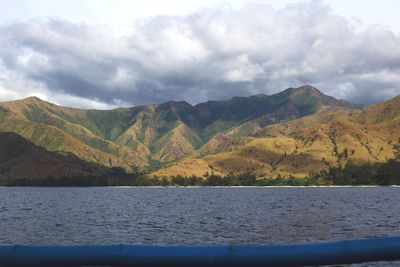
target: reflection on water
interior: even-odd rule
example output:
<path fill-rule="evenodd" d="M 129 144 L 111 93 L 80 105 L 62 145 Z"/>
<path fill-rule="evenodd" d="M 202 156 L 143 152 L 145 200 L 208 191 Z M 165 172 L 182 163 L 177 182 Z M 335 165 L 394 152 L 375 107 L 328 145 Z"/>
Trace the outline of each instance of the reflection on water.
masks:
<path fill-rule="evenodd" d="M 375 188 L 0 188 L 0 243 L 25 244 L 131 243 L 152 244 L 245 244 L 290 243 L 327 241 L 380 236 L 391 236 L 400 235 L 400 188 L 377 187 Z"/>

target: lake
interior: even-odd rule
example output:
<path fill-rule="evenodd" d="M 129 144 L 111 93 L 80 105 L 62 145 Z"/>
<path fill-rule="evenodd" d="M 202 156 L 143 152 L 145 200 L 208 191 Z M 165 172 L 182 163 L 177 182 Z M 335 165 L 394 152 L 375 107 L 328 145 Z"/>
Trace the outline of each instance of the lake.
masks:
<path fill-rule="evenodd" d="M 29 188 L 0 188 L 0 244 L 93 244 L 124 243 L 147 244 L 264 244 L 318 242 L 382 236 L 400 236 L 400 188 L 395 187 L 269 188 L 126 188 L 106 187 L 77 188 Z"/>

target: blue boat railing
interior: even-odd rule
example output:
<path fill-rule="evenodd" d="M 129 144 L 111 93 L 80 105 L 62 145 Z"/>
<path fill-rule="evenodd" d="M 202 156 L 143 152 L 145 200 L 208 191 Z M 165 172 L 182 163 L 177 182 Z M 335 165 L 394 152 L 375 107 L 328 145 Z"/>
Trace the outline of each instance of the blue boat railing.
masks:
<path fill-rule="evenodd" d="M 238 246 L 233 245 L 221 246 L 164 246 L 130 245 L 123 244 L 119 245 L 100 245 L 54 246 L 0 245 L 0 266 L 204 266 L 244 266 L 248 267 L 255 266 L 306 266 L 363 263 L 377 261 L 393 261 L 400 260 L 400 237 L 387 237 L 385 238 L 376 238 L 312 244 Z"/>

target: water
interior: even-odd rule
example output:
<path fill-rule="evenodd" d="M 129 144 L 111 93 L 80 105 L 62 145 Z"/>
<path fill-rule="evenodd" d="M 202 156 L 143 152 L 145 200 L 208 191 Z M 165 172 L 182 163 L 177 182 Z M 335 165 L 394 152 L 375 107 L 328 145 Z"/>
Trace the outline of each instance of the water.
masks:
<path fill-rule="evenodd" d="M 95 188 L 0 188 L 0 244 L 94 244 L 105 243 L 170 244 L 265 244 L 315 242 L 386 236 L 400 236 L 400 188 L 388 187 L 356 188 L 112 188 L 99 187 Z"/>

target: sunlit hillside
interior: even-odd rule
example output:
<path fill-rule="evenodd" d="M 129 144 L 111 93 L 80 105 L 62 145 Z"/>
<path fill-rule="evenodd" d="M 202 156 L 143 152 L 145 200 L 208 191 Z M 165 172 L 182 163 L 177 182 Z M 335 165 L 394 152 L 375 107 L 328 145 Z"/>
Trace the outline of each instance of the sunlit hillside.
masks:
<path fill-rule="evenodd" d="M 267 177 L 290 176 L 300 177 L 336 166 L 343 166 L 349 161 L 358 164 L 378 162 L 384 162 L 395 157 L 396 147 L 400 140 L 400 97 L 389 101 L 365 108 L 363 110 L 341 107 L 325 107 L 315 114 L 297 119 L 264 127 L 260 127 L 257 123 L 251 122 L 246 123 L 246 129 L 255 131 L 250 135 L 245 137 L 239 135 L 240 130 L 235 128 L 220 135 L 212 140 L 201 149 L 196 156 L 174 163 L 159 170 L 152 175 L 167 176 L 181 174 L 188 175 L 197 175 L 202 172 L 206 172 L 226 175 L 230 173 L 254 172 L 258 177 Z"/>
<path fill-rule="evenodd" d="M 299 88 L 290 88 L 277 94 L 269 96 L 263 94 L 247 97 L 235 97 L 226 101 L 210 101 L 193 106 L 185 102 L 172 101 L 157 105 L 150 105 L 110 110 L 88 110 L 63 107 L 46 102 L 35 97 L 31 97 L 21 100 L 0 103 L 0 131 L 16 133 L 50 151 L 74 155 L 86 161 L 100 164 L 106 167 L 123 167 L 127 172 L 155 170 L 169 163 L 194 155 L 209 155 L 221 143 L 238 137 L 254 135 L 257 131 L 270 125 L 303 117 L 318 112 L 326 106 L 357 108 L 354 104 L 327 96 L 311 86 L 304 86 Z M 236 167 L 241 170 L 248 166 Z"/>

